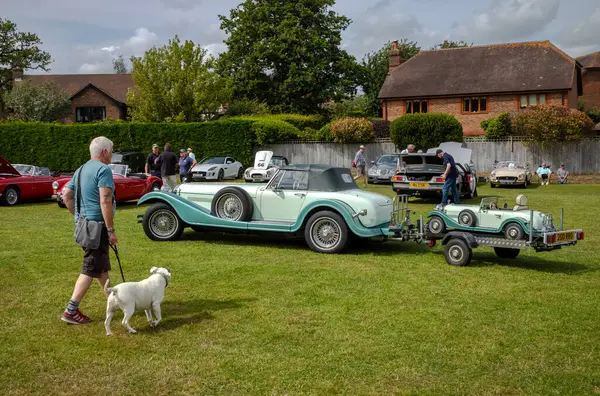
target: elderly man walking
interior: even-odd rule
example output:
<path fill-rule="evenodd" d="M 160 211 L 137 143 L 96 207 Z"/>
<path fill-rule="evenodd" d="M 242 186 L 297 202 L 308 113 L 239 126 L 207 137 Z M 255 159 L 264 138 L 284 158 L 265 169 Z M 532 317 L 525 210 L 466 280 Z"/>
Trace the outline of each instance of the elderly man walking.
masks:
<path fill-rule="evenodd" d="M 109 278 L 108 273 L 111 269 L 109 255 L 109 245 L 116 245 L 118 240 L 114 227 L 115 204 L 114 195 L 114 184 L 111 169 L 107 166 L 112 160 L 113 143 L 108 139 L 102 136 L 94 139 L 90 145 L 90 160 L 77 169 L 71 181 L 67 184 L 64 199 L 65 204 L 70 212 L 74 215 L 76 224 L 80 215 L 88 220 L 102 223 L 99 246 L 95 249 L 83 248 L 84 252 L 82 270 L 77 280 L 71 297 L 61 319 L 69 324 L 85 324 L 92 321 L 80 311 L 79 306 L 94 278 L 97 279 L 102 289 Z M 108 293 L 104 293 L 108 298 Z"/>
<path fill-rule="evenodd" d="M 367 187 L 366 161 L 364 155 L 365 148 L 364 145 L 361 145 L 358 152 L 356 154 L 353 162 L 357 169 L 357 176 L 353 179 L 356 180 L 362 177 L 363 179 L 363 187 Z"/>

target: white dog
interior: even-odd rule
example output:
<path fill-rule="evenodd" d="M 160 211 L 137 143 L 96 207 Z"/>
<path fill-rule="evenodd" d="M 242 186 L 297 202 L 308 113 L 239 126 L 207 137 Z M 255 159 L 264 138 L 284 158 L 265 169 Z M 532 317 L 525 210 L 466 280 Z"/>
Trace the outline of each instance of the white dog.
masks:
<path fill-rule="evenodd" d="M 105 283 L 104 290 L 111 293 L 108 298 L 107 303 L 107 314 L 105 322 L 106 335 L 112 335 L 110 328 L 110 323 L 114 314 L 119 306 L 124 313 L 123 324 L 131 334 L 137 331 L 130 326 L 129 321 L 136 309 L 144 309 L 149 323 L 151 327 L 156 327 L 161 320 L 161 303 L 164 297 L 164 290 L 167 286 L 171 278 L 171 274 L 168 268 L 151 267 L 150 271 L 152 275 L 148 278 L 139 282 L 125 282 L 111 288 L 108 287 L 109 281 Z M 151 309 L 157 319 L 153 321 Z"/>

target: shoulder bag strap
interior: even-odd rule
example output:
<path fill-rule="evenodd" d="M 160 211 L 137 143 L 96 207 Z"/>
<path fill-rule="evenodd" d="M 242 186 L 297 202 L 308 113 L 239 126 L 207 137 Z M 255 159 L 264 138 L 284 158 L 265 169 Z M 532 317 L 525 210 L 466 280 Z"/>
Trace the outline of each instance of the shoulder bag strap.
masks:
<path fill-rule="evenodd" d="M 82 199 L 81 198 L 81 174 L 85 164 L 79 169 L 79 171 L 77 175 L 77 187 L 76 191 L 77 199 L 77 205 L 76 212 L 77 214 L 78 212 L 81 217 L 81 213 L 80 211 Z"/>

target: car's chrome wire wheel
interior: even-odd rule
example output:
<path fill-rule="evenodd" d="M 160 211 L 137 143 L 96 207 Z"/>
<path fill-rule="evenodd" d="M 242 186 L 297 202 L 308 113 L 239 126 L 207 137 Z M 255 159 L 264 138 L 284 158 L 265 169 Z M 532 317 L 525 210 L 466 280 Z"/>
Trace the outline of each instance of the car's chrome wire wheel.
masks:
<path fill-rule="evenodd" d="M 230 220 L 236 221 L 240 219 L 242 215 L 243 210 L 243 206 L 242 202 L 239 197 L 234 194 L 223 194 L 218 200 L 216 204 L 216 213 L 218 217 Z"/>
<path fill-rule="evenodd" d="M 161 189 L 161 185 L 159 183 L 155 182 L 152 186 L 152 191 L 160 191 Z"/>
<path fill-rule="evenodd" d="M 470 223 L 471 219 L 471 216 L 467 214 L 463 214 L 461 217 L 461 221 L 463 224 L 467 224 Z"/>
<path fill-rule="evenodd" d="M 464 250 L 459 246 L 455 246 L 450 247 L 448 254 L 450 259 L 455 262 L 460 262 L 463 258 L 465 254 Z"/>
<path fill-rule="evenodd" d="M 310 232 L 311 238 L 313 243 L 323 250 L 332 250 L 340 243 L 341 237 L 341 232 L 340 225 L 333 219 L 329 217 L 323 217 L 313 223 Z"/>
<path fill-rule="evenodd" d="M 165 209 L 160 209 L 151 214 L 149 221 L 149 228 L 153 234 L 160 238 L 168 238 L 174 235 L 177 231 L 179 221 L 175 213 L 169 210 Z"/>
<path fill-rule="evenodd" d="M 16 190 L 10 187 L 6 193 L 6 202 L 10 205 L 15 205 L 18 199 L 18 194 Z"/>

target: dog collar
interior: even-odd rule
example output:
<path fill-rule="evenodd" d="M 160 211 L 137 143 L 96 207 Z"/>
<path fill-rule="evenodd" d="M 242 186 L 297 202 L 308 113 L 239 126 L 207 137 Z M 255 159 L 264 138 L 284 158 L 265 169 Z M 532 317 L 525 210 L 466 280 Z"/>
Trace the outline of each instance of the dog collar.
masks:
<path fill-rule="evenodd" d="M 157 273 L 161 276 L 162 276 L 166 283 L 165 288 L 167 287 L 169 282 L 167 276 L 161 273 Z"/>

